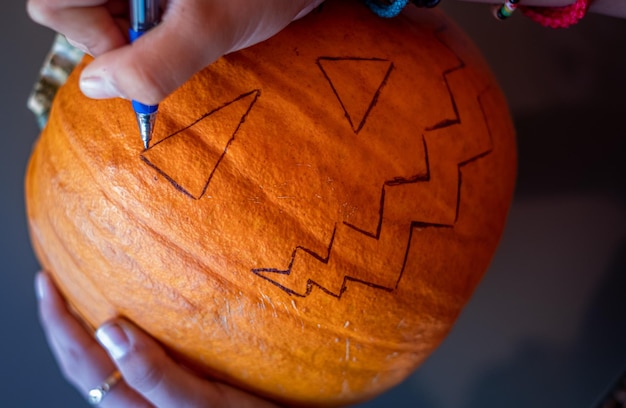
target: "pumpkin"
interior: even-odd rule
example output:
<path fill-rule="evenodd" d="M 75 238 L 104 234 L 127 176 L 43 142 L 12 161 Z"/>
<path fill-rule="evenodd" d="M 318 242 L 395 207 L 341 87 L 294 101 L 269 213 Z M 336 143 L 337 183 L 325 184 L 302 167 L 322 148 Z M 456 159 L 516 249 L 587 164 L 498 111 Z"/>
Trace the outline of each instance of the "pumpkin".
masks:
<path fill-rule="evenodd" d="M 176 359 L 211 377 L 286 404 L 334 406 L 370 399 L 404 380 L 441 343 L 489 265 L 502 232 L 514 187 L 516 160 L 514 131 L 504 96 L 476 47 L 441 11 L 407 7 L 397 19 L 380 19 L 358 0 L 332 0 L 267 41 L 226 56 L 202 70 L 161 104 L 152 145 L 144 151 L 130 103 L 124 100 L 90 100 L 79 92 L 78 75 L 88 59 L 82 62 L 56 96 L 48 124 L 34 148 L 26 176 L 27 211 L 33 247 L 44 268 L 49 271 L 78 315 L 92 328 L 118 315 L 127 317 L 160 341 Z"/>

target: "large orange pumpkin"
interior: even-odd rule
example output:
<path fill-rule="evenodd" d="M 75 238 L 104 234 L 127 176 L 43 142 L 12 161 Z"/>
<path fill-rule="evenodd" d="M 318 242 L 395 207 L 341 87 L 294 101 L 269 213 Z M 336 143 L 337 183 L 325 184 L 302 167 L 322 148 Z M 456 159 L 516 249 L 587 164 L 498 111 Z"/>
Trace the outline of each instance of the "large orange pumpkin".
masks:
<path fill-rule="evenodd" d="M 471 42 L 439 11 L 410 7 L 391 21 L 374 16 L 360 1 L 329 0 L 320 8 L 266 42 L 224 57 L 202 71 L 162 103 L 152 146 L 144 152 L 130 104 L 123 100 L 94 101 L 81 95 L 77 83 L 81 65 L 57 95 L 48 124 L 34 149 L 26 180 L 28 215 L 35 252 L 80 316 L 93 328 L 116 315 L 124 315 L 161 341 L 175 357 L 214 377 L 284 403 L 327 405 L 351 403 L 373 397 L 404 380 L 444 338 L 488 266 L 502 231 L 513 190 L 516 166 L 514 132 L 505 101 L 489 69 Z"/>

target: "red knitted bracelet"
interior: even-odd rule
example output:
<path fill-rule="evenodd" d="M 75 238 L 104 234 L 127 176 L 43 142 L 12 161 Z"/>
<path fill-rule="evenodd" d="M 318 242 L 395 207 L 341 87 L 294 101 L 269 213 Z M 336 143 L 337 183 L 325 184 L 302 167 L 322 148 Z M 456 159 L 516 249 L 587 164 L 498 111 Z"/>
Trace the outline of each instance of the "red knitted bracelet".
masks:
<path fill-rule="evenodd" d="M 577 0 L 574 4 L 562 7 L 539 7 L 521 6 L 519 7 L 523 14 L 530 18 L 532 20 L 546 27 L 557 28 L 566 28 L 579 22 L 586 14 L 592 1 L 593 0 Z"/>

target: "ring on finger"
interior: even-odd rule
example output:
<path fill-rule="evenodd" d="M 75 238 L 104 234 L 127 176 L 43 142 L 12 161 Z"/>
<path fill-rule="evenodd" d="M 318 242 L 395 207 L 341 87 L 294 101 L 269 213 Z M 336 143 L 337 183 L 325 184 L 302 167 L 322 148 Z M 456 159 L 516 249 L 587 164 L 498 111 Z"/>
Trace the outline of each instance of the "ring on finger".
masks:
<path fill-rule="evenodd" d="M 116 370 L 108 376 L 99 386 L 88 391 L 88 400 L 91 405 L 98 405 L 112 388 L 122 379 L 121 373 L 117 370 Z"/>

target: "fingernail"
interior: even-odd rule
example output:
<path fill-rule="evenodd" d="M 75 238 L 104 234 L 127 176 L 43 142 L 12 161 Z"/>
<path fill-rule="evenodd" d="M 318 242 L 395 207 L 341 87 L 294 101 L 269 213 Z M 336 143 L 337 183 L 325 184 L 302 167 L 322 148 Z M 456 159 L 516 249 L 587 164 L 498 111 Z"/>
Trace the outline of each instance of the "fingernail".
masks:
<path fill-rule="evenodd" d="M 108 352 L 113 359 L 117 360 L 123 357 L 127 354 L 131 347 L 129 339 L 123 328 L 119 325 L 115 323 L 107 323 L 97 329 L 95 334 L 98 341 Z"/>
<path fill-rule="evenodd" d="M 85 53 L 89 54 L 89 51 L 87 47 L 83 44 L 79 42 L 66 37 L 68 43 L 74 47 Z"/>
<path fill-rule="evenodd" d="M 88 97 L 96 99 L 101 99 L 119 97 L 123 96 L 111 82 L 98 76 L 89 76 L 80 79 L 80 87 L 82 92 Z"/>
<path fill-rule="evenodd" d="M 46 292 L 46 287 L 47 281 L 46 283 L 47 277 L 42 273 L 40 272 L 36 275 L 35 280 L 35 289 L 36 295 L 39 300 L 43 300 L 45 296 Z"/>

